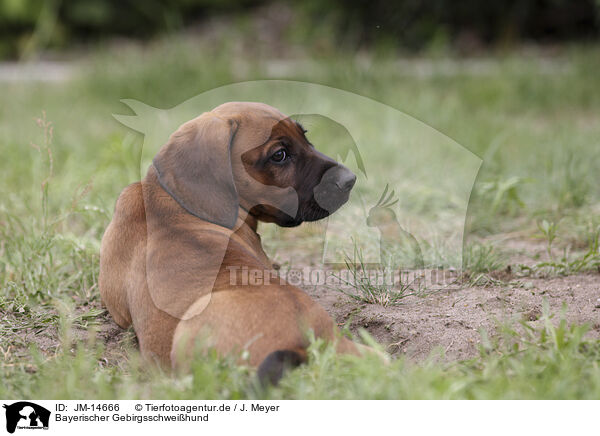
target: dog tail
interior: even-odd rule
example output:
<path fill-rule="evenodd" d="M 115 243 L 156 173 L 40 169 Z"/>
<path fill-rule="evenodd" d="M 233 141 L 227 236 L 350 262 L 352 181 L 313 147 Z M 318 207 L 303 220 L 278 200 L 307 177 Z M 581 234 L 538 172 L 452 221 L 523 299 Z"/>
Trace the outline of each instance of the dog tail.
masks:
<path fill-rule="evenodd" d="M 269 385 L 276 386 L 286 371 L 294 368 L 306 362 L 307 358 L 306 350 L 298 348 L 300 349 L 292 349 L 278 350 L 271 353 L 265 358 L 258 368 L 257 375 L 261 386 L 265 387 Z"/>

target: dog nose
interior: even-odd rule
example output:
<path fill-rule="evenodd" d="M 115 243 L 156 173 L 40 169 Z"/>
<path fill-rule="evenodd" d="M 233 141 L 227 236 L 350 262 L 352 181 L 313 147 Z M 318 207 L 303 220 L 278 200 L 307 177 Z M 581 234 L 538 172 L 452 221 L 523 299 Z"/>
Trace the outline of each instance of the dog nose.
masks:
<path fill-rule="evenodd" d="M 330 214 L 340 208 L 349 198 L 350 192 L 356 181 L 356 177 L 353 172 L 344 166 L 338 164 L 328 169 L 323 175 L 320 183 L 313 190 L 315 200 L 319 206 Z"/>
<path fill-rule="evenodd" d="M 338 177 L 335 183 L 338 188 L 344 192 L 349 192 L 353 187 L 356 181 L 356 175 L 351 171 L 346 168 L 343 168 Z"/>

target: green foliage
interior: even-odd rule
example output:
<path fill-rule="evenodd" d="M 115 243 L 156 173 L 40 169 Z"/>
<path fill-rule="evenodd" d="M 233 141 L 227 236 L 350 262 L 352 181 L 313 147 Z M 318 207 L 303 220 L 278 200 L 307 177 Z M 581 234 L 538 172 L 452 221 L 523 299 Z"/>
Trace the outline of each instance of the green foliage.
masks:
<path fill-rule="evenodd" d="M 0 34 L 6 38 L 5 44 L 0 45 L 0 57 L 9 56 L 30 57 L 36 50 L 60 47 L 85 41 L 97 41 L 108 36 L 123 36 L 145 39 L 158 34 L 180 30 L 186 25 L 215 13 L 232 12 L 242 13 L 248 6 L 260 4 L 260 0 L 223 1 L 209 0 L 178 0 L 166 2 L 148 2 L 140 3 L 128 1 L 106 0 L 0 0 Z"/>
<path fill-rule="evenodd" d="M 0 396 L 4 398 L 23 398 L 72 399 L 85 398 L 108 399 L 124 398 L 133 399 L 244 399 L 265 398 L 288 399 L 596 399 L 600 397 L 600 343 L 585 340 L 586 326 L 569 326 L 563 321 L 557 321 L 546 313 L 541 328 L 533 328 L 525 323 L 515 326 L 502 326 L 497 334 L 490 337 L 483 331 L 480 356 L 469 361 L 454 363 L 441 363 L 435 354 L 424 364 L 417 365 L 401 358 L 385 365 L 375 354 L 358 357 L 337 355 L 333 347 L 315 339 L 309 349 L 309 363 L 289 372 L 278 388 L 258 389 L 254 371 L 243 365 L 236 365 L 232 359 L 223 359 L 210 352 L 194 360 L 191 370 L 185 374 L 170 374 L 142 363 L 133 349 L 122 368 L 104 365 L 101 357 L 103 348 L 92 339 L 71 347 L 64 343 L 54 356 L 46 358 L 34 348 L 29 352 L 28 363 L 16 366 L 0 365 L 0 375 L 4 381 L 0 388 Z"/>
<path fill-rule="evenodd" d="M 470 243 L 465 245 L 463 252 L 463 269 L 470 274 L 487 273 L 502 269 L 506 263 L 506 256 L 491 244 Z"/>
<path fill-rule="evenodd" d="M 297 2 L 312 20 L 314 28 L 328 21 L 342 41 L 356 45 L 375 42 L 380 43 L 401 41 L 404 46 L 412 49 L 435 48 L 449 40 L 455 41 L 465 51 L 487 43 L 508 44 L 521 38 L 534 39 L 557 39 L 598 35 L 598 3 L 593 0 L 549 0 L 543 1 L 527 0 L 484 3 L 473 0 L 450 3 L 443 0 L 406 1 L 392 2 L 383 0 L 346 2 L 342 0 Z M 551 16 L 559 16 L 563 18 L 560 23 Z"/>
<path fill-rule="evenodd" d="M 482 183 L 478 185 L 481 195 L 490 197 L 490 207 L 491 213 L 516 214 L 524 205 L 519 195 L 519 187 L 528 180 L 520 177 L 511 177 L 505 180 L 496 180 Z"/>
<path fill-rule="evenodd" d="M 538 225 L 547 241 L 547 251 L 548 259 L 544 261 L 539 262 L 532 266 L 524 265 L 518 265 L 521 274 L 545 276 L 546 275 L 568 275 L 600 269 L 600 226 L 595 229 L 590 238 L 588 250 L 582 254 L 576 255 L 572 254 L 568 246 L 564 248 L 561 257 L 557 258 L 552 251 L 552 247 L 553 243 L 557 237 L 557 225 L 544 220 Z"/>
<path fill-rule="evenodd" d="M 380 305 L 384 307 L 398 305 L 402 303 L 402 299 L 408 296 L 423 292 L 422 291 L 419 280 L 415 279 L 405 282 L 402 281 L 403 277 L 401 276 L 398 282 L 395 276 L 397 272 L 388 265 L 379 265 L 374 268 L 370 268 L 364 261 L 363 255 L 355 243 L 353 256 L 346 256 L 345 264 L 349 275 L 348 277 L 338 276 L 339 280 L 344 286 L 337 290 L 360 302 Z"/>
<path fill-rule="evenodd" d="M 549 257 L 552 258 L 552 245 L 556 237 L 557 227 L 556 223 L 552 222 L 548 222 L 547 220 L 544 220 L 540 223 L 538 223 L 538 228 L 543 234 L 547 240 L 547 252 Z"/>
<path fill-rule="evenodd" d="M 482 3 L 474 0 L 464 1 L 457 5 L 441 0 L 388 2 L 384 0 L 344 2 L 340 0 L 317 1 L 280 0 L 277 8 L 291 11 L 293 19 L 287 19 L 276 11 L 273 26 L 282 25 L 288 28 L 283 36 L 291 42 L 300 42 L 333 51 L 340 45 L 354 49 L 369 46 L 382 53 L 400 47 L 412 50 L 427 50 L 432 53 L 443 53 L 451 44 L 464 51 L 472 51 L 490 43 L 505 46 L 521 39 L 546 41 L 598 37 L 600 31 L 599 6 L 595 0 L 534 0 Z M 259 9 L 249 14 L 263 15 L 270 2 L 263 0 L 177 0 L 166 2 L 143 2 L 111 0 L 0 0 L 0 57 L 29 57 L 40 49 L 63 47 L 85 41 L 100 41 L 108 37 L 125 36 L 130 38 L 147 39 L 163 33 L 171 33 L 206 20 L 211 16 L 227 14 L 239 24 L 247 21 L 249 11 Z M 261 29 L 268 33 L 270 29 Z"/>

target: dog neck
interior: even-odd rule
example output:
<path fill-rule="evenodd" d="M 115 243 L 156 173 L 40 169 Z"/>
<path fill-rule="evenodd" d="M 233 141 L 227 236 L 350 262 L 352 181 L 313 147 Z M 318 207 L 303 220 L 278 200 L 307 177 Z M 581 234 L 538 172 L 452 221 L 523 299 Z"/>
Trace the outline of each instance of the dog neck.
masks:
<path fill-rule="evenodd" d="M 251 229 L 255 233 L 257 232 L 258 220 L 246 210 L 240 206 L 238 210 L 238 218 L 234 228 L 235 229 L 239 228 L 245 225 Z"/>
<path fill-rule="evenodd" d="M 262 247 L 261 238 L 257 232 L 258 220 L 244 209 L 240 206 L 237 220 L 232 233 L 231 238 L 236 239 L 244 245 L 249 250 L 264 264 L 269 267 L 271 266 L 271 261 L 269 260 Z"/>
<path fill-rule="evenodd" d="M 235 226 L 231 229 L 201 220 L 184 209 L 162 188 L 158 182 L 155 170 L 151 166 L 146 177 L 142 182 L 145 192 L 144 201 L 148 210 L 146 220 L 158 220 L 156 228 L 165 228 L 173 226 L 182 226 L 183 228 L 199 230 L 203 229 L 222 234 L 226 237 L 238 243 L 265 266 L 270 267 L 271 263 L 263 250 L 260 236 L 257 232 L 257 219 L 241 207 L 238 207 L 238 215 Z"/>

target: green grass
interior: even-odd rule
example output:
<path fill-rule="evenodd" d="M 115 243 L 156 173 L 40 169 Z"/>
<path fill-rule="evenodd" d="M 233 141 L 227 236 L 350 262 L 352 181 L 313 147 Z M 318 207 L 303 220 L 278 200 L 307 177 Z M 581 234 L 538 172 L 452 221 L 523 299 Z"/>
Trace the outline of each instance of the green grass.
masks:
<path fill-rule="evenodd" d="M 579 254 L 573 254 L 570 250 L 570 246 L 564 247 L 560 256 L 555 255 L 553 251 L 553 244 L 557 237 L 558 225 L 544 220 L 538 226 L 540 230 L 547 242 L 547 260 L 541 261 L 531 266 L 527 265 L 516 265 L 522 274 L 539 275 L 569 275 L 592 270 L 598 270 L 600 267 L 600 225 L 589 235 L 587 251 Z"/>
<path fill-rule="evenodd" d="M 345 262 L 347 277 L 340 274 L 336 276 L 342 286 L 336 289 L 353 299 L 361 303 L 376 304 L 386 307 L 400 305 L 405 297 L 420 294 L 425 292 L 416 277 L 403 280 L 402 276 L 398 277 L 395 276 L 396 270 L 388 265 L 371 268 L 364 261 L 363 254 L 355 244 L 353 256 L 348 256 Z"/>
<path fill-rule="evenodd" d="M 324 344 L 313 343 L 310 363 L 289 375 L 277 390 L 257 391 L 252 370 L 212 355 L 196 361 L 189 375 L 173 376 L 150 369 L 140 364 L 130 332 L 110 351 L 91 333 L 102 321 L 97 285 L 99 243 L 121 188 L 140 179 L 139 162 L 142 138 L 116 122 L 110 114 L 128 112 L 118 100 L 130 97 L 161 108 L 171 107 L 201 92 L 232 82 L 273 77 L 308 81 L 338 87 L 384 102 L 433 126 L 485 159 L 469 204 L 467 235 L 474 240 L 504 232 L 524 231 L 530 237 L 540 236 L 537 222 L 560 222 L 554 246 L 561 251 L 572 247 L 578 253 L 552 259 L 552 264 L 541 265 L 565 275 L 598 268 L 598 218 L 600 214 L 600 119 L 600 84 L 596 75 L 600 67 L 600 47 L 564 47 L 556 57 L 545 59 L 529 54 L 509 53 L 481 61 L 484 69 L 471 68 L 469 62 L 449 58 L 397 59 L 389 55 L 298 52 L 284 71 L 276 74 L 264 51 L 242 56 L 233 40 L 218 36 L 212 44 L 180 39 L 166 39 L 145 47 L 107 48 L 76 63 L 79 75 L 65 83 L 0 83 L 3 103 L 0 107 L 0 315 L 1 397 L 26 398 L 461 398 L 600 398 L 599 345 L 582 339 L 584 327 L 547 324 L 540 332 L 513 326 L 503 336 L 486 342 L 478 359 L 446 365 L 435 359 L 418 365 L 401 359 L 384 366 L 376 359 L 337 358 Z M 480 275 L 506 266 L 501 249 L 476 242 L 467 244 L 467 270 Z M 265 244 L 275 250 L 268 237 L 284 232 L 265 227 Z M 316 231 L 311 226 L 291 232 L 294 237 Z M 419 213 L 427 214 L 429 204 L 414 201 Z M 402 159 L 402 153 L 384 159 Z M 285 237 L 279 243 L 287 251 Z"/>
<path fill-rule="evenodd" d="M 483 332 L 479 357 L 468 361 L 440 364 L 441 350 L 425 362 L 417 365 L 404 359 L 395 360 L 386 366 L 377 356 L 364 357 L 338 356 L 332 346 L 313 340 L 309 352 L 309 363 L 287 374 L 276 388 L 261 389 L 257 384 L 254 371 L 243 365 L 235 365 L 232 359 L 219 358 L 214 354 L 206 353 L 196 358 L 188 373 L 179 375 L 165 373 L 142 364 L 135 350 L 129 351 L 127 360 L 119 366 L 106 366 L 101 358 L 103 348 L 92 339 L 74 346 L 62 346 L 50 359 L 32 348 L 27 359 L 14 366 L 3 365 L 0 370 L 4 382 L 0 387 L 0 398 L 42 398 L 49 399 L 82 398 L 110 399 L 115 398 L 144 399 L 159 398 L 182 399 L 249 399 L 260 398 L 283 399 L 586 399 L 597 399 L 600 395 L 600 343 L 584 340 L 585 327 L 569 326 L 544 314 L 545 325 L 537 330 L 524 324 L 514 327 L 505 326 L 496 337 L 490 338 Z M 70 343 L 68 336 L 62 340 Z"/>
<path fill-rule="evenodd" d="M 463 269 L 471 274 L 486 273 L 502 269 L 506 263 L 506 255 L 492 245 L 479 243 L 466 244 L 463 254 Z"/>

